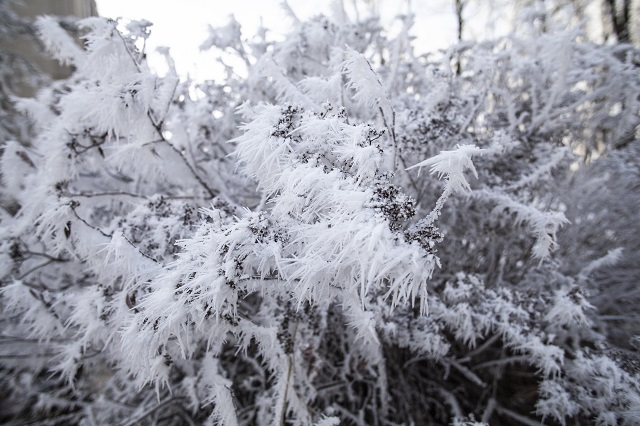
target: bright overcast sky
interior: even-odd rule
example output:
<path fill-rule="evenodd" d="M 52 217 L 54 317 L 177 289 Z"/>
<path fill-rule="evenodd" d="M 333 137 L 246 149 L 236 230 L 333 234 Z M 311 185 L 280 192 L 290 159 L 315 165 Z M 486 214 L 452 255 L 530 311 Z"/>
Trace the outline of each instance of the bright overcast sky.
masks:
<path fill-rule="evenodd" d="M 245 39 L 254 35 L 260 24 L 261 19 L 267 29 L 271 30 L 274 37 L 285 34 L 292 24 L 281 6 L 281 0 L 101 0 L 96 0 L 100 15 L 112 18 L 146 19 L 154 23 L 148 45 L 149 53 L 159 46 L 169 47 L 179 73 L 183 75 L 189 74 L 194 80 L 215 77 L 213 52 L 199 53 L 199 46 L 207 37 L 207 25 L 222 26 L 228 22 L 228 16 L 233 14 L 242 27 L 243 35 Z M 416 16 L 416 24 L 412 33 L 418 37 L 417 42 L 427 50 L 444 48 L 455 41 L 456 24 L 452 11 L 452 1 L 431 1 L 415 1 L 412 9 Z M 299 18 L 303 19 L 322 13 L 330 15 L 332 0 L 289 0 L 288 3 Z M 387 19 L 407 11 L 407 0 L 380 0 L 381 16 Z M 352 0 L 344 0 L 345 4 L 352 5 Z M 152 58 L 151 64 L 161 68 Z"/>

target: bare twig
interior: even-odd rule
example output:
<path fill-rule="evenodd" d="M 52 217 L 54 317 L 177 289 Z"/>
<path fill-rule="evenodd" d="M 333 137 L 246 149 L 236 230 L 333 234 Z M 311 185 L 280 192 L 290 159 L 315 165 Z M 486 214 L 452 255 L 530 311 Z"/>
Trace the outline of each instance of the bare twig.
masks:
<path fill-rule="evenodd" d="M 523 363 L 528 362 L 529 358 L 525 356 L 513 356 L 515 357 L 504 358 L 496 360 L 488 361 L 477 365 L 472 368 L 476 369 L 480 369 L 499 366 L 506 365 L 513 363 Z"/>
<path fill-rule="evenodd" d="M 289 390 L 292 368 L 294 361 L 294 355 L 290 355 L 288 358 L 287 374 L 285 388 L 283 398 L 283 402 L 281 411 L 279 424 L 282 426 L 284 425 L 286 412 L 288 390 Z M 292 339 L 293 350 L 293 354 L 295 354 L 295 344 L 298 327 L 298 322 L 296 321 L 294 328 Z"/>
<path fill-rule="evenodd" d="M 464 359 L 464 361 L 468 361 L 469 360 L 475 356 L 481 353 L 485 350 L 487 349 L 495 342 L 500 338 L 500 335 L 496 334 L 495 334 L 474 350 L 468 353 Z M 459 362 L 463 362 L 463 359 L 460 359 Z"/>
<path fill-rule="evenodd" d="M 71 209 L 77 219 L 88 227 L 100 233 L 105 237 L 109 238 L 113 238 L 113 234 L 107 233 L 98 227 L 93 225 L 88 222 L 77 213 L 76 209 L 74 204 L 69 204 Z M 144 257 L 154 262 L 155 263 L 159 263 L 156 259 L 152 257 L 148 254 L 144 252 L 131 241 L 127 236 L 122 233 L 122 237 L 139 253 Z"/>
<path fill-rule="evenodd" d="M 211 189 L 197 173 L 193 167 L 182 153 L 164 137 L 161 127 L 162 127 L 162 121 L 157 122 L 154 117 L 151 109 L 149 109 L 146 114 L 152 125 L 156 131 L 161 141 L 167 144 L 182 160 L 196 180 L 206 191 L 212 199 L 217 195 L 215 191 Z M 119 31 L 114 28 L 115 31 L 122 41 L 124 48 L 138 72 L 142 72 L 139 64 L 129 49 L 125 39 Z"/>
<path fill-rule="evenodd" d="M 26 272 L 22 274 L 18 277 L 18 280 L 21 280 L 25 278 L 30 274 L 36 271 L 37 270 L 47 266 L 52 263 L 56 262 L 58 260 L 50 259 L 40 264 L 33 267 Z"/>
<path fill-rule="evenodd" d="M 132 419 L 127 422 L 122 424 L 122 426 L 132 426 L 148 418 L 152 414 L 156 412 L 166 406 L 174 404 L 180 400 L 185 398 L 179 397 L 170 397 L 149 408 L 136 417 Z"/>
<path fill-rule="evenodd" d="M 466 367 L 457 362 L 458 361 L 453 360 L 449 363 L 464 376 L 469 380 L 474 383 L 484 388 L 487 384 L 479 378 L 476 374 Z"/>
<path fill-rule="evenodd" d="M 505 415 L 525 425 L 530 426 L 541 426 L 542 423 L 527 417 L 519 414 L 513 411 L 498 405 L 494 408 L 501 414 Z"/>
<path fill-rule="evenodd" d="M 64 193 L 60 195 L 71 198 L 77 197 L 75 198 L 90 198 L 106 196 L 125 196 L 129 197 L 136 198 L 148 199 L 148 197 L 143 195 L 122 191 L 105 191 L 107 192 L 95 193 Z"/>

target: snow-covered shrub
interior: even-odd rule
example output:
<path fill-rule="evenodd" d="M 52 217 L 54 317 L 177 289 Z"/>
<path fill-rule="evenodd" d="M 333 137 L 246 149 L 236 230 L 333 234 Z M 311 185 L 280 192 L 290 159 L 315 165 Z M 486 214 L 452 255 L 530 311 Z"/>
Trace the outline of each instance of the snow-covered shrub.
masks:
<path fill-rule="evenodd" d="M 637 51 L 625 46 L 598 46 L 579 42 L 579 33 L 571 32 L 524 40 L 514 37 L 453 48 L 437 57 L 415 55 L 409 42 L 410 17 L 401 18 L 405 30 L 390 40 L 374 18 L 350 23 L 342 12 L 335 19 L 321 16 L 298 24 L 283 42 L 244 42 L 237 21 L 212 32 L 202 48 L 239 56 L 248 67 L 246 80 L 229 71 L 226 80 L 192 86 L 171 73 L 161 78 L 147 69 L 140 41 L 149 36 L 148 22 L 117 23 L 96 18 L 81 21 L 87 43 L 80 49 L 52 18 L 39 18 L 38 29 L 54 56 L 75 66 L 74 76 L 41 90 L 36 100 L 21 99 L 17 106 L 31 117 L 37 135 L 27 149 L 6 140 L 1 161 L 3 205 L 0 222 L 2 332 L 0 346 L 2 421 L 40 420 L 68 424 L 514 424 L 561 423 L 634 424 L 639 421 L 640 399 L 633 305 L 638 302 L 634 206 L 638 206 L 637 140 L 639 86 Z M 460 75 L 450 67 L 460 61 Z"/>

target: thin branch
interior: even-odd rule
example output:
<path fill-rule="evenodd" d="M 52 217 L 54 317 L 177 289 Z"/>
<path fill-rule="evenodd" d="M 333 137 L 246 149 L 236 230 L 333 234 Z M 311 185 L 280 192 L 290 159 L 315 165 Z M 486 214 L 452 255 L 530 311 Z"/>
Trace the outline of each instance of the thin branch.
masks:
<path fill-rule="evenodd" d="M 149 197 L 144 195 L 122 191 L 106 191 L 108 192 L 92 193 L 63 193 L 59 195 L 70 198 L 76 197 L 79 198 L 89 198 L 107 196 L 126 196 L 136 198 L 148 199 Z"/>
<path fill-rule="evenodd" d="M 490 419 L 492 415 L 495 410 L 497 403 L 495 397 L 491 397 L 493 398 L 490 398 L 484 411 L 483 412 L 481 419 L 482 422 L 488 424 Z M 494 394 L 496 388 L 494 386 Z"/>
<path fill-rule="evenodd" d="M 156 405 L 149 408 L 136 417 L 132 419 L 127 422 L 122 424 L 122 426 L 132 426 L 148 418 L 152 414 L 163 408 L 163 407 L 171 405 L 184 398 L 180 397 L 171 397 L 160 402 Z"/>
<path fill-rule="evenodd" d="M 74 203 L 70 203 L 70 207 L 76 218 L 88 227 L 98 232 L 104 236 L 111 239 L 113 238 L 113 234 L 107 233 L 98 227 L 93 225 L 88 222 L 77 213 Z M 155 263 L 159 263 L 156 259 L 152 257 L 148 254 L 144 252 L 138 247 L 122 232 L 122 237 L 137 251 L 144 257 L 154 262 Z"/>
<path fill-rule="evenodd" d="M 89 198 L 106 197 L 110 196 L 114 197 L 121 196 L 142 199 L 147 200 L 151 199 L 152 195 L 146 195 L 134 193 L 123 191 L 105 191 L 107 192 L 85 193 L 62 193 L 61 196 L 72 198 Z M 181 200 L 179 199 L 192 200 L 197 198 L 192 195 L 186 195 L 182 196 L 161 194 L 160 197 L 166 200 Z"/>
<path fill-rule="evenodd" d="M 163 139 L 156 139 L 151 141 L 143 143 L 141 146 L 146 146 L 161 143 L 165 142 L 165 140 Z"/>
<path fill-rule="evenodd" d="M 29 293 L 44 306 L 51 315 L 58 321 L 60 329 L 63 330 L 64 326 L 63 322 L 57 312 L 53 309 L 53 305 L 51 303 L 44 299 L 42 292 L 37 291 L 31 288 L 30 287 Z"/>
<path fill-rule="evenodd" d="M 415 192 L 415 194 L 417 202 L 419 202 L 422 197 L 421 193 L 416 182 L 411 175 L 407 169 L 409 167 L 406 162 L 404 158 L 400 152 L 397 153 L 398 157 L 401 163 L 401 168 L 409 181 Z"/>
<path fill-rule="evenodd" d="M 165 143 L 179 156 L 198 182 L 207 192 L 212 199 L 217 195 L 215 191 L 211 189 L 197 173 L 193 167 L 182 153 L 163 136 L 161 127 L 163 121 L 157 122 L 154 118 L 150 107 L 146 114 L 157 133 L 161 141 Z M 134 57 L 121 33 L 115 28 L 114 29 L 122 41 L 124 47 L 132 62 L 135 66 L 138 72 L 142 72 L 139 64 Z"/>
<path fill-rule="evenodd" d="M 159 121 L 164 121 L 164 120 L 168 114 L 169 110 L 170 107 L 173 100 L 174 95 L 180 81 L 176 76 L 174 85 L 171 92 L 171 96 L 170 96 L 162 114 L 162 119 Z"/>
<path fill-rule="evenodd" d="M 178 412 L 179 417 L 183 420 L 190 426 L 196 426 L 196 425 L 191 416 L 185 409 L 185 408 L 180 405 L 179 407 L 178 405 L 179 414 Z"/>
<path fill-rule="evenodd" d="M 596 317 L 600 320 L 607 321 L 627 321 L 637 319 L 640 314 L 628 314 L 626 315 L 605 315 Z"/>
<path fill-rule="evenodd" d="M 525 356 L 515 356 L 513 357 L 506 358 L 485 362 L 472 367 L 475 369 L 482 369 L 486 368 L 499 366 L 506 365 L 513 363 L 525 363 L 530 359 Z"/>
<path fill-rule="evenodd" d="M 392 110 L 393 124 L 390 126 L 387 120 L 382 107 L 379 105 L 378 107 L 385 127 L 388 131 L 391 137 L 392 142 L 394 150 L 393 165 L 394 169 L 397 168 L 398 147 L 394 128 L 395 124 L 395 111 Z"/>
<path fill-rule="evenodd" d="M 284 391 L 282 409 L 280 414 L 280 418 L 279 425 L 282 426 L 284 425 L 286 412 L 287 400 L 287 395 L 289 388 L 292 368 L 294 361 L 294 355 L 290 355 L 288 358 L 288 362 L 286 382 Z M 293 350 L 293 354 L 295 354 L 295 344 L 298 327 L 298 322 L 296 321 L 293 333 L 292 340 Z"/>
<path fill-rule="evenodd" d="M 82 412 L 73 412 L 75 413 L 65 414 L 58 416 L 23 424 L 23 426 L 49 425 L 54 424 L 74 424 L 78 421 L 78 417 L 81 416 Z"/>
<path fill-rule="evenodd" d="M 500 334 L 495 334 L 481 345 L 474 350 L 468 353 L 464 359 L 465 362 L 469 360 L 475 356 L 481 353 L 488 348 L 500 338 Z M 461 360 L 460 358 L 459 362 L 463 362 L 462 358 Z"/>
<path fill-rule="evenodd" d="M 13 344 L 18 343 L 25 344 L 29 343 L 30 344 L 42 345 L 41 339 L 31 338 L 25 338 L 13 336 L 0 336 L 0 344 Z M 50 343 L 67 344 L 72 341 L 68 339 L 47 339 L 47 342 Z"/>
<path fill-rule="evenodd" d="M 98 227 L 93 225 L 88 222 L 77 213 L 76 208 L 76 204 L 78 203 L 73 202 L 71 204 L 70 202 L 70 207 L 74 215 L 77 219 L 88 227 L 98 232 L 105 237 L 110 238 L 110 240 L 113 236 L 113 234 L 107 233 Z"/>
<path fill-rule="evenodd" d="M 23 252 L 27 254 L 34 256 L 44 257 L 50 260 L 57 262 L 67 262 L 70 260 L 64 258 L 52 256 L 46 253 L 40 252 L 35 252 L 28 249 Z"/>
<path fill-rule="evenodd" d="M 27 353 L 23 354 L 0 354 L 0 359 L 12 359 L 19 358 L 23 359 L 28 358 L 41 358 L 50 357 L 54 354 L 52 353 L 42 353 L 38 354 L 30 353 Z"/>
<path fill-rule="evenodd" d="M 52 263 L 56 262 L 56 260 L 54 259 L 50 259 L 40 264 L 33 267 L 26 272 L 22 274 L 18 277 L 18 280 L 22 280 L 28 276 L 30 274 L 36 271 L 37 270 L 47 266 Z"/>
<path fill-rule="evenodd" d="M 147 115 L 152 125 L 162 140 L 164 142 L 179 156 L 190 171 L 193 176 L 198 182 L 207 192 L 213 199 L 217 194 L 213 189 L 208 186 L 206 182 L 202 179 L 182 152 L 178 149 L 166 139 L 162 133 L 161 127 L 161 123 L 156 123 L 153 117 L 151 110 L 147 110 Z"/>
<path fill-rule="evenodd" d="M 494 408 L 501 414 L 506 415 L 506 416 L 518 421 L 523 424 L 530 426 L 541 426 L 542 423 L 532 419 L 519 414 L 513 411 L 498 405 Z"/>
<path fill-rule="evenodd" d="M 469 380 L 474 383 L 484 388 L 487 384 L 479 378 L 476 374 L 466 367 L 460 364 L 457 361 L 453 360 L 449 362 L 449 363 L 464 376 Z"/>
<path fill-rule="evenodd" d="M 453 416 L 459 418 L 463 418 L 464 416 L 463 412 L 459 403 L 456 397 L 452 393 L 448 391 L 443 388 L 438 388 L 437 390 L 445 399 L 445 401 L 451 408 Z"/>

